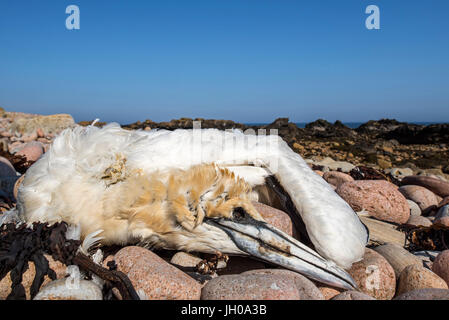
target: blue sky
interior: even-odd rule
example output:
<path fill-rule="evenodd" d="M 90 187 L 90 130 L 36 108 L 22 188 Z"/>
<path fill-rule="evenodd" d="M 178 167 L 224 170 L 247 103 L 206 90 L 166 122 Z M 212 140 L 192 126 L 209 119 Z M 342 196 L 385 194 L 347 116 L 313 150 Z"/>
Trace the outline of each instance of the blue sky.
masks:
<path fill-rule="evenodd" d="M 46 114 L 57 113 L 71 113 L 77 121 L 96 119 L 126 123 L 148 119 L 160 121 L 183 117 L 195 117 L 229 119 L 242 122 L 270 122 L 278 117 L 289 117 L 292 121 L 305 122 L 320 118 L 350 122 L 389 117 L 405 121 L 449 121 L 449 0 L 411 1 L 390 0 L 382 1 L 330 0 L 326 1 L 260 0 L 161 0 L 157 1 L 91 0 L 73 1 L 55 0 L 0 0 L 0 105 L 8 110 Z M 81 13 L 81 29 L 69 31 L 65 27 L 65 8 L 71 4 L 79 5 Z M 365 29 L 365 8 L 371 4 L 379 5 L 381 30 Z"/>

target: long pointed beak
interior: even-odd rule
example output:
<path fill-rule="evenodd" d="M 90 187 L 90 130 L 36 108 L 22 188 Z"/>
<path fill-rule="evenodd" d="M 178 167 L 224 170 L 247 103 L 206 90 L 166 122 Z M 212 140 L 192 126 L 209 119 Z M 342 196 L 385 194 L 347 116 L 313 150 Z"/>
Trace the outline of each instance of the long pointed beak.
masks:
<path fill-rule="evenodd" d="M 316 252 L 285 233 L 262 221 L 258 221 L 247 215 L 242 219 L 237 222 L 229 219 L 209 219 L 205 222 L 218 228 L 225 232 L 240 250 L 255 258 L 301 273 L 307 277 L 322 283 L 335 287 L 352 290 L 357 287 L 356 283 L 348 273 L 334 263 L 323 258 Z"/>

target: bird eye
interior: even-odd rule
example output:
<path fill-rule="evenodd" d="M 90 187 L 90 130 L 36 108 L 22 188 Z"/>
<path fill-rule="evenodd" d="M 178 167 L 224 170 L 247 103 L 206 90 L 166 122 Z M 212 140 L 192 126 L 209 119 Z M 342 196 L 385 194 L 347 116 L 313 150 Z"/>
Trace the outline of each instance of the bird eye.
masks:
<path fill-rule="evenodd" d="M 245 210 L 241 207 L 238 207 L 234 209 L 233 214 L 233 219 L 237 221 L 244 219 L 244 218 L 246 214 Z"/>

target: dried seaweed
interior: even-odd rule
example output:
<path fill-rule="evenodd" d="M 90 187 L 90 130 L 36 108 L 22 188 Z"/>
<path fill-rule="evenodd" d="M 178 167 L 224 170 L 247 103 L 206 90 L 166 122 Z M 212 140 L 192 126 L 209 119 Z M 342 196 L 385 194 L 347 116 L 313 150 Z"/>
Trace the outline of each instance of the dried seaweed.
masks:
<path fill-rule="evenodd" d="M 385 174 L 373 168 L 368 167 L 364 166 L 358 166 L 351 170 L 349 174 L 355 179 L 353 180 L 385 180 L 390 182 L 398 186 L 400 186 L 400 181 L 390 174 Z"/>
<path fill-rule="evenodd" d="M 437 251 L 441 251 L 449 249 L 449 227 L 436 223 L 429 227 L 411 227 L 404 225 L 400 227 L 402 231 L 405 231 L 406 237 L 406 246 L 410 251 L 433 250 Z"/>
<path fill-rule="evenodd" d="M 0 281 L 10 272 L 11 282 L 11 292 L 6 299 L 15 299 L 22 300 L 26 299 L 25 289 L 22 284 L 23 275 L 28 269 L 28 263 L 33 261 L 36 271 L 30 290 L 30 295 L 33 299 L 38 292 L 43 282 L 46 275 L 52 280 L 56 280 L 56 274 L 49 266 L 48 260 L 45 258 L 45 254 L 49 254 L 54 259 L 68 265 L 78 265 L 81 269 L 95 274 L 107 282 L 108 286 L 115 287 L 119 290 L 124 299 L 139 299 L 139 298 L 130 281 L 126 275 L 118 271 L 106 269 L 96 264 L 88 257 L 78 251 L 80 241 L 66 239 L 67 223 L 58 223 L 51 225 L 40 223 L 34 223 L 30 229 L 24 224 L 17 227 L 15 224 L 6 224 L 0 227 Z"/>

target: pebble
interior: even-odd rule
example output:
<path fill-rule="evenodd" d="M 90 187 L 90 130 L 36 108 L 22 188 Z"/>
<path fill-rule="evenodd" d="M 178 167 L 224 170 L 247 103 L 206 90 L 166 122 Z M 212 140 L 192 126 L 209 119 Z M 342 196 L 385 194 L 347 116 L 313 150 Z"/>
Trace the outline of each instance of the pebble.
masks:
<path fill-rule="evenodd" d="M 396 279 L 394 270 L 387 260 L 378 253 L 366 247 L 365 254 L 362 260 L 353 264 L 351 268 L 348 272 L 353 278 L 362 292 L 380 300 L 387 300 L 392 299 L 395 293 L 396 283 Z"/>
<path fill-rule="evenodd" d="M 388 243 L 377 247 L 373 249 L 385 258 L 392 267 L 395 273 L 396 278 L 400 278 L 399 277 L 401 273 L 407 266 L 415 264 L 421 265 L 421 260 L 402 247 L 396 244 Z"/>
<path fill-rule="evenodd" d="M 428 227 L 432 225 L 432 223 L 428 218 L 421 216 L 411 216 L 407 222 L 406 223 L 407 225 L 419 227 L 420 226 Z"/>
<path fill-rule="evenodd" d="M 393 176 L 398 177 L 404 177 L 408 176 L 413 175 L 413 170 L 409 168 L 393 168 L 389 170 L 387 172 L 391 173 Z"/>
<path fill-rule="evenodd" d="M 404 185 L 399 188 L 399 190 L 406 198 L 415 202 L 420 208 L 422 212 L 429 208 L 433 206 L 438 206 L 438 200 L 434 193 L 427 189 L 423 187 L 414 185 Z"/>
<path fill-rule="evenodd" d="M 326 167 L 324 168 L 328 169 L 323 171 L 336 171 L 340 169 L 341 171 L 345 173 L 349 173 L 356 166 L 348 162 L 340 161 L 336 161 L 329 157 L 326 157 L 326 158 L 318 162 L 313 163 L 316 165 Z"/>
<path fill-rule="evenodd" d="M 443 205 L 438 211 L 435 216 L 436 219 L 439 219 L 445 217 L 449 217 L 449 205 Z"/>
<path fill-rule="evenodd" d="M 293 224 L 291 219 L 289 215 L 282 211 L 277 209 L 258 202 L 252 202 L 255 208 L 261 215 L 265 220 L 268 223 L 291 236 L 293 236 Z"/>
<path fill-rule="evenodd" d="M 416 185 L 421 186 L 431 191 L 437 195 L 444 198 L 444 197 L 449 196 L 449 183 L 436 178 L 429 177 L 423 176 L 418 176 L 410 176 L 406 177 L 401 181 L 402 185 Z"/>
<path fill-rule="evenodd" d="M 376 300 L 376 299 L 368 295 L 361 292 L 355 291 L 345 291 L 334 297 L 330 300 Z"/>
<path fill-rule="evenodd" d="M 117 270 L 125 273 L 133 284 L 136 290 L 142 290 L 150 300 L 176 300 L 180 299 L 189 300 L 195 300 L 200 298 L 201 294 L 201 285 L 182 271 L 171 265 L 151 251 L 144 248 L 133 246 L 129 246 L 120 250 L 115 254 L 114 259 L 117 265 Z"/>
<path fill-rule="evenodd" d="M 449 227 L 449 217 L 441 217 L 443 218 L 436 219 L 434 222 L 435 225 L 439 225 L 447 227 Z"/>
<path fill-rule="evenodd" d="M 341 293 L 342 293 L 342 289 L 341 289 L 330 287 L 320 283 L 314 282 L 315 284 L 322 294 L 324 298 L 324 300 L 330 300 Z"/>
<path fill-rule="evenodd" d="M 242 273 L 242 275 L 255 274 L 271 276 L 272 275 L 280 276 L 293 282 L 294 282 L 300 294 L 302 300 L 324 300 L 324 297 L 321 291 L 313 282 L 299 273 L 284 269 L 261 269 L 257 270 L 253 270 Z"/>
<path fill-rule="evenodd" d="M 24 286 L 27 300 L 31 299 L 30 298 L 30 289 L 36 273 L 35 271 L 35 267 L 33 262 L 28 262 L 28 269 L 23 275 L 22 285 Z M 54 260 L 50 255 L 45 255 L 46 259 L 49 261 L 49 265 L 52 270 L 55 271 L 58 280 L 59 279 L 64 278 L 66 274 L 66 266 L 60 262 Z M 0 282 L 0 300 L 5 300 L 11 291 L 11 278 L 9 272 Z M 47 276 L 45 275 L 43 285 L 44 285 L 50 282 L 52 280 Z"/>
<path fill-rule="evenodd" d="M 428 269 L 420 265 L 409 265 L 402 271 L 398 281 L 397 296 L 407 292 L 419 289 L 431 288 L 444 289 L 448 289 L 446 282 L 436 274 Z"/>
<path fill-rule="evenodd" d="M 43 155 L 44 151 L 43 145 L 39 142 L 34 141 L 28 143 L 15 154 L 25 156 L 28 161 L 36 161 Z"/>
<path fill-rule="evenodd" d="M 334 171 L 330 171 L 323 174 L 323 177 L 328 183 L 337 187 L 346 182 L 350 182 L 355 180 L 349 175 L 341 172 Z"/>
<path fill-rule="evenodd" d="M 351 182 L 347 182 L 339 186 L 336 191 L 355 211 L 361 211 L 364 209 L 372 216 L 380 220 L 397 223 L 401 224 L 407 222 L 410 216 L 410 211 L 408 203 L 402 194 L 398 192 L 396 186 L 384 180 L 358 180 Z"/>
<path fill-rule="evenodd" d="M 410 211 L 410 215 L 413 216 L 421 216 L 422 213 L 420 208 L 417 203 L 411 200 L 407 199 L 408 205 L 409 203 Z"/>
<path fill-rule="evenodd" d="M 16 171 L 15 169 L 8 159 L 5 158 L 0 156 L 0 178 L 5 177 L 16 176 Z"/>
<path fill-rule="evenodd" d="M 69 279 L 60 279 L 51 282 L 41 288 L 41 289 L 34 299 L 35 300 L 103 300 L 102 289 L 96 284 L 92 281 L 82 280 L 75 284 L 68 283 Z"/>
<path fill-rule="evenodd" d="M 243 274 L 239 275 L 227 275 L 218 277 L 211 280 L 204 286 L 201 296 L 201 300 L 302 300 L 308 298 L 303 297 L 297 287 L 296 282 L 291 280 L 291 278 L 280 275 L 271 274 Z"/>
<path fill-rule="evenodd" d="M 434 272 L 443 279 L 444 279 L 447 284 L 449 285 L 449 250 L 444 250 L 446 251 L 441 252 L 435 259 L 432 266 L 432 271 Z"/>
<path fill-rule="evenodd" d="M 425 288 L 427 289 L 420 289 L 411 291 L 398 296 L 393 300 L 449 300 L 449 290 L 443 289 Z"/>
<path fill-rule="evenodd" d="M 192 254 L 185 252 L 180 252 L 182 251 L 178 252 L 172 257 L 170 262 L 179 266 L 186 267 L 196 267 L 202 260 L 202 259 Z"/>
<path fill-rule="evenodd" d="M 37 128 L 36 133 L 39 139 L 40 138 L 44 138 L 45 136 L 45 134 L 43 130 L 41 129 L 43 128 Z"/>

